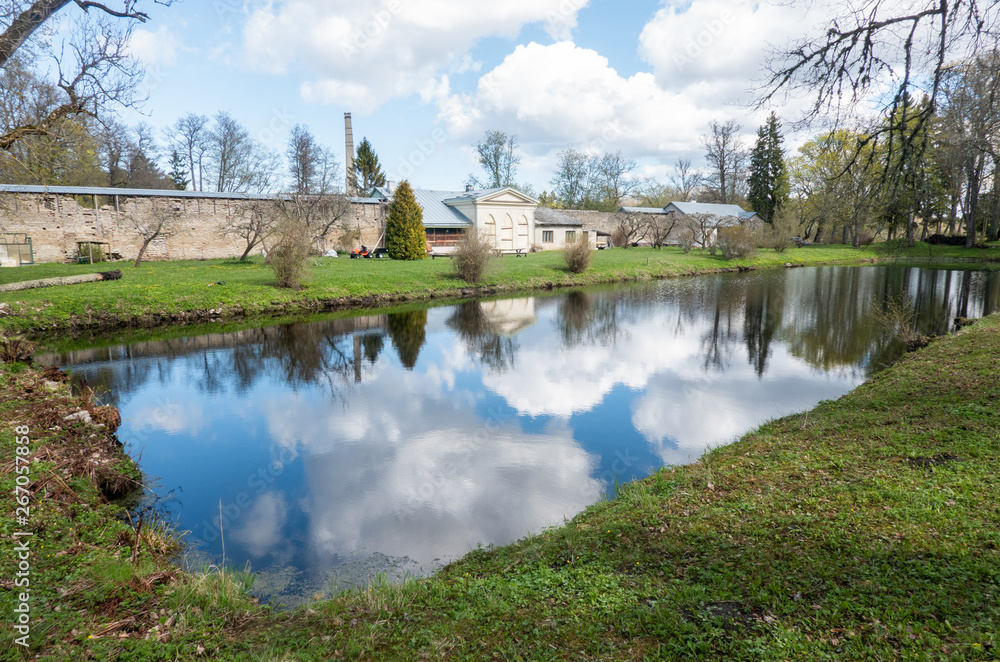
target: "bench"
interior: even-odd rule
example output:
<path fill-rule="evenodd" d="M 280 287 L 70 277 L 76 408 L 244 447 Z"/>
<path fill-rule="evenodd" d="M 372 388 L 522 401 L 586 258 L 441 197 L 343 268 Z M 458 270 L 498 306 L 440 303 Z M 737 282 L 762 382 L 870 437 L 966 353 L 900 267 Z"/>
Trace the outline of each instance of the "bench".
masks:
<path fill-rule="evenodd" d="M 496 251 L 498 255 L 502 256 L 505 255 L 513 255 L 516 257 L 526 257 L 528 249 L 521 248 L 519 249 L 499 249 Z"/>

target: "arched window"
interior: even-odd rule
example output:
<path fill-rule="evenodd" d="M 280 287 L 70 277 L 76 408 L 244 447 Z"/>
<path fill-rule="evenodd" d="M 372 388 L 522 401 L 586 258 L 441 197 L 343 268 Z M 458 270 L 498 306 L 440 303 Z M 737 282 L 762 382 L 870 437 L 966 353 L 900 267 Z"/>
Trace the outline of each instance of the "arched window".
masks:
<path fill-rule="evenodd" d="M 493 215 L 488 215 L 482 230 L 486 237 L 490 239 L 494 247 L 497 246 L 497 236 L 496 221 Z"/>
<path fill-rule="evenodd" d="M 529 224 L 527 216 L 523 215 L 518 219 L 517 234 L 515 241 L 515 248 L 520 249 L 525 249 L 529 248 Z"/>
<path fill-rule="evenodd" d="M 510 214 L 505 214 L 502 222 L 500 236 L 501 242 L 499 247 L 503 250 L 512 250 L 514 247 L 514 224 Z"/>

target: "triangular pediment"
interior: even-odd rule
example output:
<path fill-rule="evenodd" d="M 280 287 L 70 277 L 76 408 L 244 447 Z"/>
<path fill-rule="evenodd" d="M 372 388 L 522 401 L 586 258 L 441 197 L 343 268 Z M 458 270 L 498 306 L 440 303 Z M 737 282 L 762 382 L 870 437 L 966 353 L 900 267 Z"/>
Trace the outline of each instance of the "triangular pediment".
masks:
<path fill-rule="evenodd" d="M 497 204 L 538 205 L 538 201 L 512 188 L 505 188 L 498 191 L 476 198 L 475 203 L 480 204 L 488 203 Z"/>

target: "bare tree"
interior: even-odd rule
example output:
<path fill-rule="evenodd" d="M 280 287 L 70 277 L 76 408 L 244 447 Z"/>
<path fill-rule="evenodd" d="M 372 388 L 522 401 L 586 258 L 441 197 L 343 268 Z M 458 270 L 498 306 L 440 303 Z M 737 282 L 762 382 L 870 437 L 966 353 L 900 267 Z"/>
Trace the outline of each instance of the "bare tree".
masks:
<path fill-rule="evenodd" d="M 956 155 L 965 188 L 965 195 L 962 201 L 963 217 L 966 223 L 967 247 L 975 244 L 980 211 L 980 191 L 988 180 L 987 163 L 994 163 L 993 185 L 997 183 L 996 163 L 1000 160 L 1000 52 L 993 52 L 950 67 L 944 76 L 941 121 L 946 147 Z M 996 236 L 995 218 L 991 240 Z"/>
<path fill-rule="evenodd" d="M 245 260 L 253 249 L 262 244 L 272 233 L 275 223 L 275 211 L 274 202 L 270 200 L 254 200 L 243 205 L 237 213 L 232 215 L 221 228 L 222 236 L 242 239 L 247 244 L 240 258 L 241 261 Z"/>
<path fill-rule="evenodd" d="M 853 0 L 838 4 L 840 11 L 826 26 L 775 55 L 769 64 L 769 78 L 758 101 L 759 107 L 773 105 L 791 95 L 804 95 L 810 102 L 809 109 L 797 124 L 801 126 L 817 120 L 831 120 L 836 128 L 860 115 L 853 111 L 875 99 L 889 99 L 883 116 L 861 131 L 855 160 L 866 146 L 880 144 L 882 149 L 868 151 L 869 156 L 882 162 L 881 177 L 893 189 L 907 175 L 906 170 L 921 159 L 929 144 L 922 136 L 938 109 L 949 63 L 969 60 L 985 48 L 994 48 L 999 35 L 997 2 L 925 0 L 899 4 L 890 0 Z M 914 104 L 912 99 L 926 98 L 928 103 Z"/>
<path fill-rule="evenodd" d="M 148 15 L 138 10 L 139 0 L 121 0 L 116 6 L 84 0 L 10 0 L 0 12 L 0 65 L 6 77 L 14 71 L 29 77 L 28 95 L 14 97 L 17 86 L 3 85 L 0 89 L 3 104 L 8 110 L 0 127 L 0 149 L 9 154 L 14 146 L 35 137 L 56 134 L 65 119 L 81 116 L 97 117 L 104 109 L 131 106 L 135 101 L 135 89 L 141 79 L 141 69 L 127 47 L 135 21 L 147 21 Z M 76 16 L 71 39 L 61 44 L 47 35 L 39 36 L 38 30 L 65 6 L 73 4 L 87 13 Z M 37 72 L 45 71 L 38 64 L 47 60 L 53 62 L 51 79 L 43 80 Z M 158 4 L 170 5 L 173 0 L 157 0 Z"/>
<path fill-rule="evenodd" d="M 678 214 L 672 212 L 667 214 L 654 214 L 648 215 L 647 224 L 645 235 L 651 242 L 653 246 L 659 249 L 670 239 L 676 229 L 679 229 L 680 220 Z"/>
<path fill-rule="evenodd" d="M 641 206 L 652 208 L 664 208 L 674 200 L 678 199 L 677 190 L 671 185 L 662 184 L 654 179 L 646 179 L 643 183 L 639 195 Z"/>
<path fill-rule="evenodd" d="M 473 185 L 490 188 L 497 188 L 517 185 L 515 179 L 520 157 L 515 153 L 518 146 L 518 138 L 516 134 L 508 134 L 502 131 L 491 130 L 486 132 L 484 138 L 474 146 L 477 153 L 478 160 L 486 175 L 485 181 L 477 179 L 474 175 L 470 175 L 470 181 Z"/>
<path fill-rule="evenodd" d="M 679 158 L 673 168 L 673 173 L 670 177 L 670 181 L 678 193 L 682 202 L 686 202 L 690 200 L 696 188 L 701 185 L 702 179 L 701 175 L 692 169 L 690 160 Z"/>
<path fill-rule="evenodd" d="M 163 208 L 154 210 L 147 216 L 133 215 L 127 217 L 127 222 L 142 239 L 142 243 L 135 262 L 135 267 L 139 266 L 149 245 L 156 239 L 166 239 L 176 235 L 183 230 L 179 211 Z"/>
<path fill-rule="evenodd" d="M 74 4 L 88 13 L 92 8 L 113 17 L 144 22 L 150 18 L 146 13 L 138 11 L 139 0 L 122 0 L 120 7 L 112 7 L 107 4 L 85 0 L 37 0 L 33 2 L 14 2 L 3 15 L 4 30 L 0 35 L 0 67 L 4 66 L 17 50 L 22 47 L 43 24 L 51 18 L 66 5 Z M 174 0 L 154 0 L 155 3 L 169 6 Z"/>
<path fill-rule="evenodd" d="M 690 232 L 694 242 L 704 249 L 713 246 L 717 232 L 721 224 L 720 220 L 715 214 L 696 213 L 685 215 L 682 220 L 686 231 Z"/>
<path fill-rule="evenodd" d="M 208 157 L 214 169 L 216 181 L 216 190 L 222 192 L 240 192 L 263 193 L 273 189 L 276 184 L 276 174 L 280 169 L 280 156 L 257 143 L 250 135 L 248 130 L 226 112 L 220 112 L 215 118 L 215 125 L 209 136 Z"/>
<path fill-rule="evenodd" d="M 623 199 L 635 192 L 641 183 L 639 179 L 631 177 L 631 173 L 637 168 L 636 160 L 624 157 L 620 150 L 615 152 L 602 155 L 595 163 L 595 168 L 598 186 L 600 187 L 603 200 L 616 207 L 621 205 Z"/>
<path fill-rule="evenodd" d="M 286 154 L 292 181 L 292 193 L 299 195 L 326 195 L 336 188 L 336 183 L 339 179 L 339 165 L 333 155 L 332 151 L 319 144 L 306 126 L 298 124 L 292 129 Z"/>
<path fill-rule="evenodd" d="M 634 244 L 644 239 L 648 230 L 648 220 L 646 214 L 621 210 L 614 214 L 613 220 L 614 224 L 614 229 L 612 237 L 616 245 L 620 245 L 624 248 L 629 248 Z"/>
<path fill-rule="evenodd" d="M 210 139 L 210 133 L 208 128 L 209 120 L 206 116 L 189 113 L 175 122 L 167 131 L 167 139 L 171 147 L 186 158 L 193 190 L 204 191 L 204 158 L 209 149 Z"/>
<path fill-rule="evenodd" d="M 734 119 L 721 124 L 713 120 L 710 125 L 711 133 L 704 135 L 702 139 L 710 172 L 707 179 L 722 204 L 728 204 L 733 200 L 744 176 L 747 153 L 742 140 L 738 135 L 741 127 Z"/>

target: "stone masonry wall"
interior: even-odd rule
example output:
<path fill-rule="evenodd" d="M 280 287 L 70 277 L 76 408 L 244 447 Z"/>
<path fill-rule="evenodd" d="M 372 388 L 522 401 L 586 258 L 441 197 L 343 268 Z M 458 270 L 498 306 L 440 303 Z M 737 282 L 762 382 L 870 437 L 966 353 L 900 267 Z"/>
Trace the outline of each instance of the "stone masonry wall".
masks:
<path fill-rule="evenodd" d="M 151 241 L 144 259 L 159 260 L 206 259 L 240 257 L 246 244 L 240 238 L 224 237 L 221 232 L 229 220 L 245 211 L 248 205 L 261 203 L 244 199 L 70 195 L 62 194 L 0 193 L 0 231 L 8 233 L 25 233 L 32 239 L 35 262 L 73 262 L 79 241 L 108 242 L 111 252 L 134 261 L 141 246 L 141 239 L 129 222 L 130 217 L 148 217 L 159 209 L 179 212 L 183 230 L 173 237 Z M 383 211 L 381 205 L 352 203 L 349 213 L 327 236 L 323 248 L 350 249 L 363 243 L 375 248 L 384 228 Z M 253 253 L 261 253 L 259 245 Z"/>

